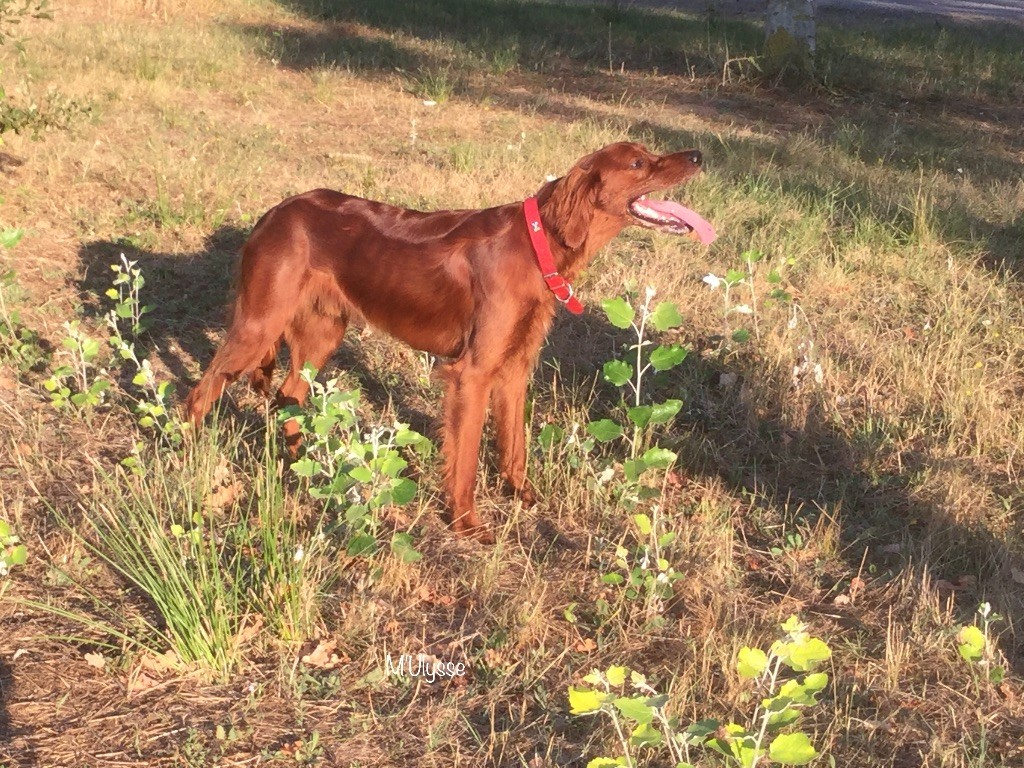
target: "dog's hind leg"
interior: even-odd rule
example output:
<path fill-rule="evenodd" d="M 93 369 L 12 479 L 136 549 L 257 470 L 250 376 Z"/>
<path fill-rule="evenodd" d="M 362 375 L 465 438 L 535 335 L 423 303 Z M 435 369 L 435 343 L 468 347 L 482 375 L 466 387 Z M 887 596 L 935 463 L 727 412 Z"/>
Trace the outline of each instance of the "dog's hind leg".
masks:
<path fill-rule="evenodd" d="M 348 315 L 343 309 L 338 308 L 336 313 L 324 314 L 322 306 L 309 306 L 294 317 L 285 332 L 285 341 L 291 354 L 291 368 L 275 399 L 280 409 L 289 406 L 301 406 L 309 392 L 309 385 L 302 377 L 302 368 L 308 364 L 317 370 L 321 370 L 344 338 Z M 302 438 L 298 424 L 293 418 L 285 423 L 285 444 L 293 458 L 297 455 Z"/>
<path fill-rule="evenodd" d="M 278 339 L 266 352 L 263 358 L 250 375 L 250 385 L 256 393 L 266 398 L 271 397 L 271 386 L 279 349 L 282 339 Z"/>

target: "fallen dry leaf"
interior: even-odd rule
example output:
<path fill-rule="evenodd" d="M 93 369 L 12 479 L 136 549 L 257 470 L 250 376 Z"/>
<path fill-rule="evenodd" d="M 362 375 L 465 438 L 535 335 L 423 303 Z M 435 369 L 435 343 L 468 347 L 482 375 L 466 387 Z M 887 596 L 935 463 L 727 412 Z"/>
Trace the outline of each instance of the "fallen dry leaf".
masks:
<path fill-rule="evenodd" d="M 302 663 L 309 667 L 326 670 L 335 668 L 341 664 L 343 660 L 335 651 L 337 643 L 333 640 L 320 640 L 314 650 L 301 658 Z"/>
<path fill-rule="evenodd" d="M 583 638 L 575 644 L 574 649 L 575 651 L 583 653 L 588 653 L 597 649 L 597 644 L 592 638 Z"/>
<path fill-rule="evenodd" d="M 424 584 L 419 587 L 416 592 L 417 597 L 422 601 L 431 605 L 446 606 L 450 606 L 455 602 L 455 598 L 449 595 L 439 595 L 430 587 Z"/>
<path fill-rule="evenodd" d="M 84 653 L 84 661 L 90 666 L 100 670 L 106 669 L 106 658 L 100 653 Z"/>
<path fill-rule="evenodd" d="M 148 652 L 143 654 L 139 660 L 141 669 L 158 677 L 163 676 L 170 672 L 176 672 L 180 666 L 180 659 L 174 650 L 169 650 L 162 654 L 157 654 Z"/>
<path fill-rule="evenodd" d="M 264 621 L 262 616 L 257 616 L 249 624 L 242 627 L 237 635 L 237 639 L 239 646 L 246 644 L 259 635 L 264 625 Z"/>
<path fill-rule="evenodd" d="M 144 671 L 140 669 L 134 674 L 130 675 L 126 683 L 126 687 L 129 697 L 135 694 L 143 693 L 156 687 L 161 681 L 149 675 Z"/>
<path fill-rule="evenodd" d="M 236 481 L 229 484 L 221 486 L 212 491 L 205 497 L 203 505 L 205 510 L 217 512 L 225 510 L 231 507 L 239 498 L 243 490 L 243 486 L 240 481 Z"/>
<path fill-rule="evenodd" d="M 849 592 L 851 600 L 856 600 L 866 587 L 866 583 L 861 577 L 854 577 L 850 583 Z"/>

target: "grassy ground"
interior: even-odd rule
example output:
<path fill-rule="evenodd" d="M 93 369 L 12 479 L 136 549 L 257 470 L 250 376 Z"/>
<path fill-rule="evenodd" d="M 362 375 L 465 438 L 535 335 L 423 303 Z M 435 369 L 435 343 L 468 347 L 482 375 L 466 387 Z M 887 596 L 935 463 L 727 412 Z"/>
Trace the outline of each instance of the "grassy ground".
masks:
<path fill-rule="evenodd" d="M 22 242 L 1 251 L 4 325 L 23 334 L 0 348 L 0 514 L 27 547 L 28 560 L 0 579 L 0 766 L 316 765 L 363 766 L 576 766 L 619 749 L 611 721 L 570 715 L 566 691 L 593 668 L 622 663 L 645 673 L 684 724 L 706 718 L 748 723 L 758 699 L 735 670 L 741 646 L 767 646 L 794 613 L 831 646 L 830 684 L 799 726 L 837 766 L 1019 766 L 1024 759 L 1024 552 L 1021 484 L 1024 305 L 1019 257 L 1024 250 L 1024 33 L 1011 27 L 823 24 L 815 86 L 765 79 L 751 65 L 760 35 L 755 23 L 632 9 L 503 2 L 89 0 L 59 7 L 54 20 L 23 24 L 24 48 L 0 46 L 0 79 L 11 103 L 39 108 L 65 127 L 3 136 L 0 229 L 26 228 Z M 455 540 L 441 523 L 436 463 L 412 459 L 420 495 L 373 518 L 382 541 L 407 531 L 422 560 L 384 548 L 370 558 L 346 552 L 346 529 L 280 461 L 260 403 L 239 386 L 214 429 L 180 449 L 159 449 L 132 409 L 133 369 L 101 346 L 86 375 L 115 382 L 98 406 L 55 410 L 43 385 L 68 358 L 66 321 L 103 340 L 112 265 L 122 252 L 142 268 L 151 327 L 137 342 L 158 378 L 187 391 L 220 337 L 234 254 L 257 217 L 285 195 L 322 185 L 414 207 L 477 207 L 520 199 L 589 150 L 620 139 L 705 151 L 706 173 L 682 193 L 721 233 L 711 248 L 634 229 L 609 246 L 578 285 L 590 310 L 580 319 L 560 314 L 535 377 L 531 400 L 531 473 L 545 500 L 530 510 L 500 496 L 493 467 L 484 461 L 478 493 L 483 512 L 498 528 L 493 548 Z M 600 377 L 601 365 L 629 339 L 599 309 L 629 282 L 679 304 L 685 323 L 662 339 L 691 349 L 683 365 L 651 380 L 650 399 L 681 398 L 683 411 L 650 438 L 680 457 L 637 501 L 621 481 L 625 449 L 612 442 L 587 453 L 564 439 L 539 441 L 545 424 L 566 429 L 619 413 L 619 392 Z M 441 392 L 422 357 L 379 336 L 352 336 L 335 360 L 342 387 L 360 386 L 365 424 L 405 422 L 432 436 Z M 663 554 L 680 579 L 648 601 L 610 582 L 617 547 L 638 548 L 637 511 L 677 535 Z M 957 632 L 984 599 L 999 613 L 985 660 L 1008 670 L 1001 683 L 957 656 Z M 385 675 L 386 654 L 422 654 L 466 664 L 466 675 L 437 683 Z M 748 251 L 764 253 L 754 278 L 729 296 L 755 314 L 734 313 L 702 277 L 742 268 Z M 641 752 L 641 764 L 666 765 L 665 752 Z M 720 765 L 715 754 L 694 751 L 698 766 Z M 764 301 L 779 286 L 792 300 Z"/>

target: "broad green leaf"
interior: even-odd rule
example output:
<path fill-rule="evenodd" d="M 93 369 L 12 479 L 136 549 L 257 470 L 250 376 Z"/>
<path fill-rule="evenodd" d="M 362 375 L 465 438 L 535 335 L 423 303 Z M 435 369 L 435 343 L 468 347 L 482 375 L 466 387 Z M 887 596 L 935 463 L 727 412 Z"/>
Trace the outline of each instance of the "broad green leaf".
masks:
<path fill-rule="evenodd" d="M 601 576 L 602 583 L 613 585 L 619 585 L 623 583 L 625 579 L 620 573 L 609 573 Z"/>
<path fill-rule="evenodd" d="M 625 683 L 627 671 L 628 671 L 626 667 L 618 665 L 613 665 L 608 668 L 605 675 L 609 684 L 613 686 L 619 686 Z"/>
<path fill-rule="evenodd" d="M 568 690 L 568 694 L 571 714 L 590 714 L 599 711 L 601 706 L 607 698 L 607 695 L 595 690 L 590 689 L 578 688 L 570 686 Z"/>
<path fill-rule="evenodd" d="M 647 426 L 653 413 L 652 406 L 643 405 L 629 408 L 627 414 L 629 420 L 637 426 L 643 428 Z"/>
<path fill-rule="evenodd" d="M 655 404 L 652 408 L 652 414 L 649 423 L 658 424 L 666 423 L 676 416 L 681 409 L 683 404 L 681 400 L 675 399 L 669 399 L 663 403 Z"/>
<path fill-rule="evenodd" d="M 756 263 L 763 258 L 763 254 L 761 251 L 754 249 L 744 251 L 741 255 L 741 257 L 747 264 Z"/>
<path fill-rule="evenodd" d="M 812 670 L 819 664 L 831 658 L 831 649 L 821 640 L 817 638 L 810 638 L 802 642 L 794 642 L 789 644 L 789 657 L 785 660 L 793 670 L 799 672 Z"/>
<path fill-rule="evenodd" d="M 724 278 L 727 283 L 731 286 L 741 282 L 747 278 L 747 273 L 733 269 L 728 269 Z"/>
<path fill-rule="evenodd" d="M 810 692 L 813 693 L 823 690 L 828 682 L 828 674 L 819 672 L 809 674 L 804 677 L 803 684 L 804 688 Z"/>
<path fill-rule="evenodd" d="M 623 471 L 626 478 L 629 482 L 636 482 L 639 478 L 648 468 L 645 462 L 641 459 L 635 460 L 626 460 L 623 464 Z"/>
<path fill-rule="evenodd" d="M 805 765 L 819 755 L 812 745 L 808 736 L 802 733 L 793 733 L 777 736 L 771 743 L 769 749 L 769 758 L 784 765 Z"/>
<path fill-rule="evenodd" d="M 398 532 L 393 537 L 391 543 L 392 550 L 399 558 L 404 563 L 413 563 L 422 559 L 423 555 L 414 548 L 412 536 L 406 532 Z"/>
<path fill-rule="evenodd" d="M 662 709 L 668 702 L 670 697 L 666 694 L 658 694 L 647 698 L 647 705 L 657 709 Z M 642 681 L 646 683 L 646 680 Z"/>
<path fill-rule="evenodd" d="M 677 454 L 670 450 L 658 447 L 654 447 L 644 453 L 642 459 L 648 466 L 658 469 L 667 469 L 674 463 L 677 458 Z"/>
<path fill-rule="evenodd" d="M 336 419 L 331 416 L 323 415 L 319 415 L 312 418 L 311 425 L 313 432 L 317 435 L 322 437 L 328 435 L 336 424 Z"/>
<path fill-rule="evenodd" d="M 778 704 L 777 709 L 779 709 L 791 702 L 803 706 L 810 706 L 818 703 L 814 695 L 817 691 L 808 690 L 803 684 L 795 680 L 789 680 L 781 686 L 776 697 L 773 701 L 779 700 L 782 704 Z"/>
<path fill-rule="evenodd" d="M 405 428 L 398 431 L 395 435 L 395 444 L 402 447 L 409 446 L 417 446 L 424 443 L 429 443 L 429 440 L 421 434 L 413 430 Z"/>
<path fill-rule="evenodd" d="M 657 331 L 663 331 L 677 327 L 682 324 L 682 318 L 676 305 L 671 302 L 660 302 L 650 317 L 650 322 Z"/>
<path fill-rule="evenodd" d="M 27 547 L 24 545 L 16 545 L 9 553 L 7 557 L 10 564 L 13 565 L 24 565 L 27 560 Z"/>
<path fill-rule="evenodd" d="M 395 452 L 391 452 L 390 454 L 384 457 L 381 463 L 380 470 L 384 475 L 395 479 L 403 469 L 404 470 L 409 464 L 404 459 Z"/>
<path fill-rule="evenodd" d="M 309 458 L 305 458 L 297 461 L 292 464 L 292 469 L 294 473 L 300 477 L 310 478 L 320 473 L 323 467 L 317 462 Z"/>
<path fill-rule="evenodd" d="M 90 360 L 96 356 L 100 349 L 100 345 L 98 341 L 94 339 L 87 339 L 82 342 L 81 347 L 83 356 L 88 360 Z"/>
<path fill-rule="evenodd" d="M 589 433 L 600 442 L 606 442 L 618 438 L 623 434 L 623 430 L 621 426 L 615 422 L 609 419 L 602 419 L 588 424 L 586 428 Z"/>
<path fill-rule="evenodd" d="M 739 652 L 737 662 L 737 671 L 742 678 L 749 679 L 755 678 L 763 672 L 768 666 L 768 659 L 766 653 L 760 649 L 748 647 L 743 647 Z"/>
<path fill-rule="evenodd" d="M 624 361 L 614 360 L 606 362 L 603 366 L 603 375 L 605 379 L 614 385 L 620 387 L 627 383 L 632 377 L 634 369 L 630 364 Z"/>
<path fill-rule="evenodd" d="M 618 297 L 613 299 L 603 300 L 602 306 L 610 323 L 614 326 L 621 329 L 626 329 L 631 326 L 635 316 L 635 310 L 623 299 Z"/>
<path fill-rule="evenodd" d="M 348 474 L 354 479 L 361 483 L 371 483 L 373 480 L 373 472 L 368 466 L 357 466 L 350 470 Z"/>
<path fill-rule="evenodd" d="M 669 546 L 676 538 L 677 534 L 673 530 L 661 535 L 658 539 L 658 544 L 659 548 L 664 548 Z"/>
<path fill-rule="evenodd" d="M 651 533 L 652 527 L 652 521 L 648 515 L 641 513 L 633 516 L 633 519 L 642 536 L 647 536 Z"/>
<path fill-rule="evenodd" d="M 741 328 L 733 332 L 732 336 L 732 340 L 738 343 L 746 343 L 750 339 L 751 335 L 749 331 Z"/>
<path fill-rule="evenodd" d="M 781 630 L 789 634 L 805 632 L 807 625 L 800 620 L 798 616 L 792 614 L 784 623 L 780 625 Z"/>
<path fill-rule="evenodd" d="M 554 444 L 561 442 L 565 434 L 565 430 L 554 424 L 549 423 L 542 428 L 539 434 L 538 439 L 541 446 L 546 450 L 550 450 Z"/>
<path fill-rule="evenodd" d="M 403 505 L 412 501 L 417 491 L 417 486 L 415 482 L 408 478 L 399 478 L 394 481 L 391 490 L 392 498 L 395 505 Z"/>
<path fill-rule="evenodd" d="M 4 520 L 0 520 L 0 541 L 4 540 L 11 535 L 11 531 L 10 524 Z"/>
<path fill-rule="evenodd" d="M 673 344 L 669 346 L 659 346 L 650 354 L 650 364 L 658 371 L 663 371 L 668 370 L 678 365 L 684 361 L 688 354 L 688 349 L 682 347 L 678 344 Z"/>
<path fill-rule="evenodd" d="M 985 648 L 986 640 L 984 633 L 975 625 L 969 625 L 961 628 L 957 636 L 957 641 L 980 653 Z"/>
<path fill-rule="evenodd" d="M 641 724 L 646 724 L 652 722 L 654 715 L 653 708 L 648 705 L 645 697 L 618 697 L 612 702 L 622 715 L 627 718 Z"/>
<path fill-rule="evenodd" d="M 707 737 L 715 733 L 721 725 L 720 721 L 713 719 L 707 719 L 692 723 L 686 728 L 685 733 L 691 744 L 696 744 L 701 742 Z"/>
<path fill-rule="evenodd" d="M 633 730 L 630 736 L 630 743 L 635 746 L 652 747 L 660 746 L 664 740 L 662 734 L 649 723 L 642 723 Z"/>
<path fill-rule="evenodd" d="M 984 656 L 983 652 L 968 644 L 961 644 L 958 648 L 959 655 L 966 661 L 972 663 L 980 661 Z"/>
<path fill-rule="evenodd" d="M 766 277 L 767 282 L 771 284 L 778 284 L 782 282 L 782 278 L 777 270 L 772 270 Z"/>
<path fill-rule="evenodd" d="M 628 765 L 628 764 L 624 758 L 618 758 L 598 757 L 588 761 L 586 768 L 621 768 Z"/>
<path fill-rule="evenodd" d="M 796 721 L 800 716 L 800 711 L 790 706 L 786 706 L 781 709 L 773 712 L 769 715 L 768 720 L 769 726 L 777 730 Z"/>
<path fill-rule="evenodd" d="M 363 533 L 355 536 L 351 539 L 347 547 L 347 555 L 355 557 L 372 555 L 376 550 L 377 546 L 377 542 L 374 536 L 367 533 Z"/>
<path fill-rule="evenodd" d="M 0 230 L 0 245 L 7 249 L 12 249 L 19 243 L 27 231 L 22 228 L 9 228 Z"/>

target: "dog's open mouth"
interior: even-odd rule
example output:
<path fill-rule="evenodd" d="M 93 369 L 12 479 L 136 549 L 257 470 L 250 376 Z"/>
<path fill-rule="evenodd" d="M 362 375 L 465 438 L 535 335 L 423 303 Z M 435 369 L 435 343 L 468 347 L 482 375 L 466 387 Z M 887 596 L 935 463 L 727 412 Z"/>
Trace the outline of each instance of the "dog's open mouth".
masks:
<path fill-rule="evenodd" d="M 644 195 L 629 203 L 629 213 L 643 226 L 668 233 L 681 235 L 690 234 L 697 240 L 706 245 L 712 243 L 717 237 L 714 227 L 697 213 L 673 201 L 649 199 Z"/>

